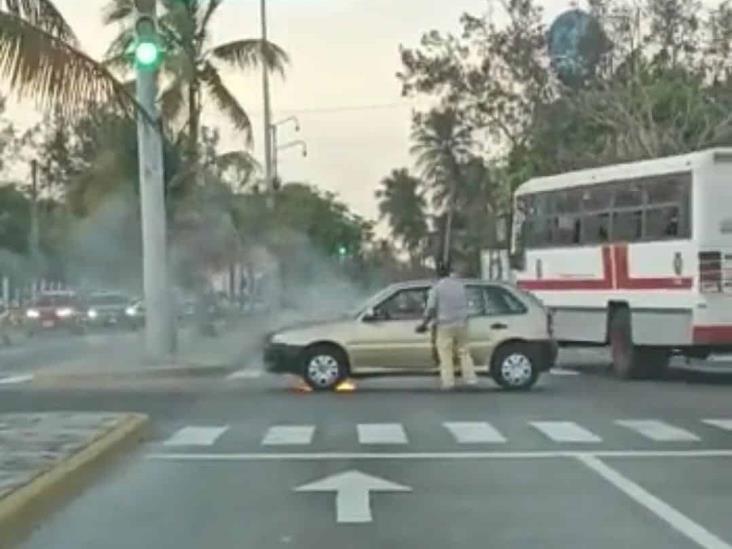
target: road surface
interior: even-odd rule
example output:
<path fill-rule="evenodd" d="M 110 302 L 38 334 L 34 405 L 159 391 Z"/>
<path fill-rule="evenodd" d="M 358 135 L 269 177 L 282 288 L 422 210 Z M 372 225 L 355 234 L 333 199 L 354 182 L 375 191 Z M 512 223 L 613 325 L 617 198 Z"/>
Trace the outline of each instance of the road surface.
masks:
<path fill-rule="evenodd" d="M 486 379 L 479 390 L 445 394 L 437 390 L 435 378 L 361 380 L 353 393 L 319 394 L 298 392 L 291 381 L 244 369 L 237 378 L 181 381 L 180 391 L 145 384 L 116 390 L 36 390 L 20 386 L 0 388 L 0 412 L 44 409 L 137 411 L 151 414 L 155 430 L 150 441 L 112 467 L 92 485 L 44 521 L 20 547 L 56 549 L 154 547 L 161 549 L 323 547 L 473 548 L 477 547 L 556 548 L 576 547 L 711 548 L 732 548 L 729 504 L 732 499 L 732 410 L 730 403 L 732 376 L 675 373 L 666 381 L 628 383 L 615 380 L 604 368 L 592 367 L 546 375 L 532 393 L 502 393 Z"/>

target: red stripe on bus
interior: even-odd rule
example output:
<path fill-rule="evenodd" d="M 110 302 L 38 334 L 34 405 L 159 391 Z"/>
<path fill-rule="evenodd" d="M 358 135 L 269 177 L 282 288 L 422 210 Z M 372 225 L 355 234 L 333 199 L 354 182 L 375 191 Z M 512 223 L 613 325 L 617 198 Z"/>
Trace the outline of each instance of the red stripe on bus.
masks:
<path fill-rule="evenodd" d="M 628 249 L 627 244 L 614 246 L 614 251 L 616 282 L 619 289 L 641 290 L 662 289 L 691 289 L 693 282 L 692 277 L 651 277 L 635 278 L 630 276 L 628 253 Z"/>
<path fill-rule="evenodd" d="M 609 290 L 613 289 L 626 290 L 654 290 L 659 289 L 672 290 L 691 289 L 693 285 L 693 277 L 659 277 L 635 278 L 630 276 L 629 269 L 628 248 L 626 244 L 613 246 L 602 246 L 603 278 L 583 279 L 545 279 L 519 280 L 517 283 L 520 288 L 528 290 Z"/>
<path fill-rule="evenodd" d="M 732 344 L 732 325 L 709 325 L 705 326 L 693 326 L 693 342 L 696 344 Z"/>
<path fill-rule="evenodd" d="M 603 278 L 583 279 L 547 279 L 521 280 L 517 282 L 518 286 L 523 289 L 530 290 L 608 290 L 613 289 L 613 274 L 611 250 L 609 246 L 602 246 Z"/>

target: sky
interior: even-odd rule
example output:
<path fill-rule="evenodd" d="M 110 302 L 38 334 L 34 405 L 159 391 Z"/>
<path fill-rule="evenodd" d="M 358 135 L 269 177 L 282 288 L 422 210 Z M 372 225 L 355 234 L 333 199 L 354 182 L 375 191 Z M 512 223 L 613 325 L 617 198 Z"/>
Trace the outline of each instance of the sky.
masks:
<path fill-rule="evenodd" d="M 412 165 L 408 151 L 411 102 L 402 98 L 396 74 L 400 70 L 399 45 L 416 46 L 422 33 L 434 28 L 444 31 L 457 30 L 460 15 L 464 12 L 478 14 L 486 11 L 489 0 L 268 0 L 269 38 L 285 49 L 292 59 L 284 80 L 276 76 L 272 81 L 274 121 L 295 115 L 299 118 L 301 131 L 296 134 L 292 125 L 281 126 L 280 143 L 302 138 L 307 142 L 308 156 L 304 158 L 295 148 L 282 151 L 279 158 L 282 179 L 308 182 L 321 189 L 334 192 L 357 213 L 371 220 L 379 218 L 374 193 L 381 179 L 393 169 Z M 56 0 L 56 4 L 78 34 L 85 50 L 98 58 L 102 56 L 115 30 L 101 25 L 101 11 L 107 0 Z M 260 36 L 259 0 L 225 0 L 212 23 L 212 44 L 234 39 Z M 249 113 L 254 127 L 254 153 L 261 161 L 263 133 L 261 78 L 260 74 L 242 75 L 230 70 L 224 74 L 225 80 Z M 204 123 L 221 127 L 223 137 L 222 146 L 227 149 L 241 148 L 244 142 L 213 109 L 207 109 Z M 569 2 L 550 0 L 544 3 L 548 18 L 569 7 Z"/>

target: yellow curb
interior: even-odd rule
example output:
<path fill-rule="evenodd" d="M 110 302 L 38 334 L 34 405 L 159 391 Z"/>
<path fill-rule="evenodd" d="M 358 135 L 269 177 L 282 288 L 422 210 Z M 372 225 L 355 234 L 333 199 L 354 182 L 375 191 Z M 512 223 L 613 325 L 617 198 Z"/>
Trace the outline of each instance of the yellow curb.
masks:
<path fill-rule="evenodd" d="M 53 465 L 48 470 L 41 473 L 27 483 L 0 500 L 0 545 L 4 546 L 4 538 L 12 533 L 18 535 L 22 533 L 14 530 L 24 530 L 43 511 L 50 507 L 50 503 L 58 498 L 68 490 L 75 487 L 84 474 L 109 457 L 123 449 L 137 437 L 142 435 L 149 422 L 148 416 L 141 414 L 129 414 L 126 418 L 80 451 Z"/>

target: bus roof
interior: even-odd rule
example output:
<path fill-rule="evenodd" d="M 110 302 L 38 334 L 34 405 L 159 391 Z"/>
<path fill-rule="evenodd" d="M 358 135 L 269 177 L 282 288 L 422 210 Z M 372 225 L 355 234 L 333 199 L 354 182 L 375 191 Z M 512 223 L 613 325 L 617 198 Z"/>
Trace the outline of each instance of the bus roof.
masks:
<path fill-rule="evenodd" d="M 569 172 L 548 176 L 530 179 L 519 187 L 516 192 L 517 196 L 529 193 L 533 193 L 595 184 L 630 179 L 646 177 L 668 173 L 675 173 L 689 171 L 695 163 L 701 160 L 721 153 L 728 160 L 732 160 L 732 148 L 716 148 L 680 155 L 611 165 Z"/>

